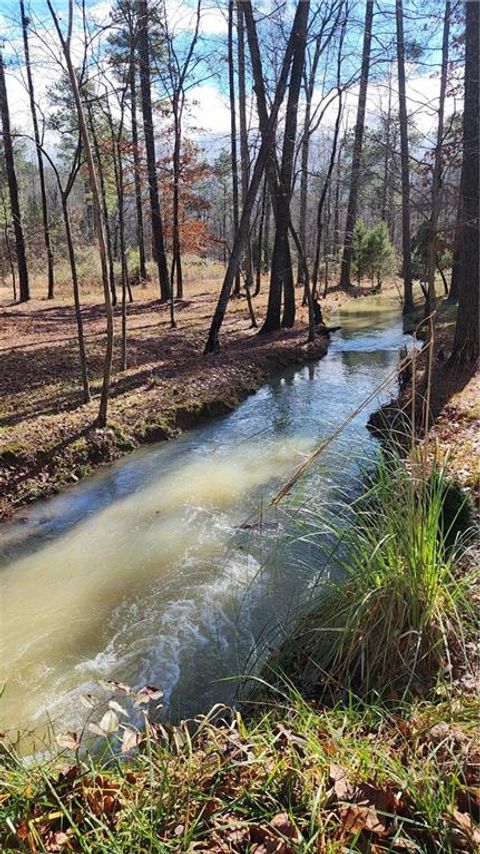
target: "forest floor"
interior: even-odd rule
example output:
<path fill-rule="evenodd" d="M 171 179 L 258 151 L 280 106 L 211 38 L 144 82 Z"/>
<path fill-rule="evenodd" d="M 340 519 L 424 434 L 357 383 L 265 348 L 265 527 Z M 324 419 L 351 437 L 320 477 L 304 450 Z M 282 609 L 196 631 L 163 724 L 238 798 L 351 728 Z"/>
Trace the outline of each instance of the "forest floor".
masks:
<path fill-rule="evenodd" d="M 221 334 L 221 353 L 205 356 L 203 351 L 221 280 L 199 278 L 186 286 L 187 298 L 175 306 L 177 329 L 170 329 L 168 305 L 160 304 L 153 285 L 134 289 L 134 302 L 128 306 L 127 371 L 120 373 L 120 306 L 115 309 L 115 344 L 108 428 L 100 430 L 94 426 L 99 400 L 105 339 L 105 319 L 98 289 L 91 285 L 83 290 L 83 313 L 88 363 L 93 402 L 82 405 L 75 318 L 68 287 L 58 287 L 58 297 L 48 302 L 34 287 L 33 299 L 25 304 L 8 304 L 8 293 L 0 293 L 2 332 L 0 343 L 0 519 L 6 518 L 18 507 L 60 491 L 91 473 L 96 466 L 113 460 L 142 443 L 168 438 L 210 416 L 224 414 L 284 366 L 323 356 L 328 342 L 323 336 L 307 347 L 307 310 L 300 307 L 294 329 L 259 337 L 251 326 L 245 298 L 231 299 Z M 323 304 L 327 315 L 349 297 L 334 288 Z M 259 324 L 266 313 L 267 282 L 254 302 Z M 354 293 L 360 296 L 371 291 L 369 287 Z"/>

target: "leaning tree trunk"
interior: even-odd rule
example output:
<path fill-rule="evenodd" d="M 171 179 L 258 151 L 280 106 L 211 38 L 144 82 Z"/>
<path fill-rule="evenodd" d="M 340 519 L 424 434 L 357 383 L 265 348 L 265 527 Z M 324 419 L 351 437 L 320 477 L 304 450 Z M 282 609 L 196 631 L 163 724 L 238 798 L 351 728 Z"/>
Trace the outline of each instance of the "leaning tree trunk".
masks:
<path fill-rule="evenodd" d="M 479 304 L 480 276 L 479 251 L 479 165 L 480 161 L 479 138 L 479 114 L 478 109 L 480 94 L 479 78 L 480 56 L 480 6 L 476 0 L 468 0 L 465 4 L 466 18 L 465 59 L 465 82 L 463 132 L 463 150 L 461 179 L 462 221 L 460 236 L 460 268 L 457 319 L 451 363 L 461 365 L 472 365 L 478 360 L 480 339 L 479 318 L 480 308 Z"/>
<path fill-rule="evenodd" d="M 298 4 L 296 13 L 291 33 L 285 53 L 270 114 L 267 122 L 262 131 L 262 139 L 255 163 L 237 234 L 234 240 L 226 272 L 217 304 L 211 324 L 205 349 L 206 354 L 219 350 L 219 333 L 226 311 L 235 275 L 238 270 L 246 232 L 246 224 L 250 221 L 253 208 L 267 162 L 270 157 L 280 108 L 283 102 L 287 86 L 289 71 L 294 50 L 296 27 L 302 4 Z M 250 0 L 244 0 L 244 10 L 248 5 L 253 25 L 254 23 Z"/>
<path fill-rule="evenodd" d="M 25 243 L 19 201 L 18 187 L 15 168 L 8 102 L 7 97 L 3 57 L 0 49 L 0 110 L 3 134 L 3 147 L 9 192 L 11 212 L 14 227 L 15 243 L 19 280 L 19 297 L 21 302 L 28 301 L 30 297 L 29 283 Z"/>
<path fill-rule="evenodd" d="M 403 0 L 396 0 L 397 53 L 399 100 L 400 139 L 401 147 L 402 227 L 403 265 L 404 291 L 404 303 L 403 310 L 404 314 L 410 313 L 414 310 L 411 254 L 410 215 L 410 182 L 409 159 L 408 123 L 406 96 L 405 55 L 405 47 L 403 25 Z"/>
<path fill-rule="evenodd" d="M 341 270 L 340 287 L 346 290 L 350 285 L 352 254 L 352 242 L 353 232 L 357 216 L 357 205 L 365 121 L 367 91 L 370 65 L 373 13 L 373 0 L 367 0 L 366 6 L 360 87 L 355 132 L 349 192 Z"/>
<path fill-rule="evenodd" d="M 139 26 L 138 33 L 138 52 L 140 64 L 140 83 L 143 119 L 151 214 L 152 238 L 158 270 L 161 300 L 170 300 L 171 292 L 164 241 L 163 226 L 160 208 L 159 193 L 156 165 L 151 88 L 150 50 L 149 44 L 147 0 L 137 0 Z"/>
<path fill-rule="evenodd" d="M 25 14 L 24 0 L 20 0 L 20 6 L 22 26 L 24 49 L 28 91 L 37 156 L 41 201 L 43 230 L 47 261 L 47 276 L 48 280 L 47 295 L 48 299 L 53 299 L 55 290 L 54 273 L 54 258 L 50 233 L 43 159 L 41 148 L 41 140 L 38 123 L 33 80 L 30 59 L 30 54 L 28 38 L 28 20 Z"/>
<path fill-rule="evenodd" d="M 437 234 L 441 197 L 442 169 L 442 151 L 444 132 L 445 97 L 446 93 L 449 50 L 449 38 L 451 7 L 451 0 L 446 0 L 444 16 L 441 72 L 437 132 L 432 181 L 432 203 L 429 231 L 427 273 L 428 289 L 425 313 L 427 317 L 434 311 L 436 302 L 435 285 L 435 277 L 437 265 Z"/>

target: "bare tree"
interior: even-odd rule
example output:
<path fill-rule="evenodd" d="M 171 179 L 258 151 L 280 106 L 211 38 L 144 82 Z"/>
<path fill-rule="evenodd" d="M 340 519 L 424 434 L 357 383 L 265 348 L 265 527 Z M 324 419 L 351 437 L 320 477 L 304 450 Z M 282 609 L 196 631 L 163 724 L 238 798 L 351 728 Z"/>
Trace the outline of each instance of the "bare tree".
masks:
<path fill-rule="evenodd" d="M 265 125 L 260 115 L 260 120 L 263 125 L 261 144 L 254 165 L 247 195 L 240 219 L 238 231 L 234 240 L 217 305 L 212 320 L 205 349 L 206 354 L 216 352 L 219 348 L 219 333 L 226 311 L 235 275 L 238 269 L 247 232 L 246 226 L 250 221 L 253 208 L 266 166 L 271 153 L 279 111 L 284 99 L 295 45 L 296 30 L 303 3 L 299 3 L 297 9 L 290 36 L 286 48 L 281 68 L 270 113 Z M 243 0 L 243 8 L 246 15 L 247 28 L 249 20 L 255 30 L 252 7 L 250 0 Z M 259 54 L 254 57 L 251 52 L 252 68 L 254 75 L 258 69 Z M 259 42 L 249 38 L 250 51 L 253 41 Z"/>
<path fill-rule="evenodd" d="M 436 144 L 434 155 L 434 160 L 432 180 L 432 196 L 429 232 L 427 271 L 428 290 L 425 310 L 426 316 L 430 315 L 434 309 L 436 304 L 435 283 L 435 277 L 437 266 L 437 233 L 441 199 L 442 167 L 442 148 L 444 140 L 444 121 L 449 52 L 449 40 L 451 9 L 451 0 L 446 0 L 445 6 L 443 28 L 442 57 Z"/>
<path fill-rule="evenodd" d="M 272 266 L 267 313 L 261 332 L 265 333 L 279 329 L 282 294 L 284 298 L 282 325 L 286 327 L 293 326 L 295 318 L 295 300 L 293 274 L 289 247 L 290 211 L 299 99 L 304 60 L 310 5 L 308 0 L 298 3 L 299 12 L 295 19 L 293 27 L 294 39 L 294 50 L 286 110 L 284 135 L 278 189 L 276 197 L 275 223 L 276 227 L 272 259 Z"/>
<path fill-rule="evenodd" d="M 238 100 L 239 120 L 240 156 L 241 178 L 241 201 L 244 206 L 248 189 L 250 168 L 249 161 L 250 157 L 249 152 L 246 106 L 246 82 L 245 51 L 244 20 L 241 2 L 237 2 L 237 30 L 238 52 L 238 80 L 239 96 Z M 246 244 L 243 263 L 247 298 L 249 298 L 253 283 L 252 247 L 251 240 L 251 225 L 248 223 L 248 236 Z M 256 321 L 251 324 L 256 326 Z"/>
<path fill-rule="evenodd" d="M 28 90 L 31 114 L 36 148 L 42 211 L 43 233 L 47 259 L 47 268 L 48 286 L 47 295 L 49 299 L 53 299 L 55 286 L 54 277 L 54 257 L 50 233 L 45 179 L 43 159 L 41 148 L 41 138 L 38 122 L 33 78 L 31 66 L 28 33 L 29 20 L 25 13 L 24 0 L 20 0 L 20 7 Z"/>
<path fill-rule="evenodd" d="M 365 121 L 366 103 L 370 65 L 373 16 L 373 0 L 367 0 L 366 5 L 360 86 L 355 131 L 349 193 L 341 269 L 340 288 L 347 289 L 350 285 L 351 266 L 352 256 L 352 242 L 353 232 L 357 216 L 357 205 L 363 142 Z"/>
<path fill-rule="evenodd" d="M 21 302 L 28 301 L 30 297 L 29 281 L 24 234 L 20 208 L 18 188 L 13 149 L 9 110 L 7 96 L 3 56 L 0 49 L 0 111 L 3 135 L 3 145 L 12 219 L 14 229 L 15 243 L 19 280 L 19 297 Z"/>
<path fill-rule="evenodd" d="M 77 331 L 77 335 L 83 391 L 83 402 L 88 403 L 91 399 L 86 356 L 85 340 L 80 298 L 80 291 L 74 245 L 69 212 L 68 201 L 81 165 L 81 141 L 79 138 L 66 180 L 63 184 L 58 168 L 53 159 L 42 145 L 42 154 L 48 160 L 56 179 L 59 190 L 71 273 Z"/>
<path fill-rule="evenodd" d="M 84 107 L 71 53 L 71 46 L 73 23 L 73 0 L 68 0 L 67 35 L 63 33 L 56 13 L 53 8 L 51 0 L 46 0 L 60 42 L 75 102 L 83 148 L 87 165 L 95 217 L 95 223 L 101 263 L 104 298 L 107 326 L 107 337 L 104 364 L 102 390 L 97 421 L 99 427 L 105 426 L 107 422 L 108 403 L 110 388 L 113 347 L 113 315 L 109 284 L 106 241 L 104 227 L 102 206 L 94 157 Z"/>
<path fill-rule="evenodd" d="M 314 121 L 316 115 L 312 115 L 312 105 L 320 59 L 330 43 L 337 26 L 343 6 L 343 0 L 339 2 L 330 2 L 325 6 L 321 4 L 312 17 L 312 24 L 316 30 L 307 46 L 302 81 L 305 100 L 305 107 L 301 145 L 301 165 L 300 202 L 298 236 L 303 247 L 307 246 L 307 209 L 309 178 L 310 140 L 313 134 L 318 128 L 318 122 Z M 305 284 L 302 259 L 298 258 L 297 285 Z"/>
<path fill-rule="evenodd" d="M 173 294 L 176 285 L 176 295 L 179 299 L 183 298 L 184 281 L 183 277 L 179 212 L 180 208 L 181 170 L 181 160 L 183 125 L 183 118 L 187 92 L 190 87 L 189 78 L 194 72 L 201 59 L 195 56 L 195 49 L 198 42 L 202 7 L 202 0 L 197 0 L 192 35 L 185 46 L 185 34 L 183 33 L 180 41 L 182 46 L 177 45 L 177 39 L 170 29 L 167 13 L 164 14 L 163 33 L 167 55 L 167 61 L 160 60 L 160 75 L 171 104 L 174 128 L 174 137 L 172 163 L 173 169 L 172 243 L 171 289 Z"/>
<path fill-rule="evenodd" d="M 169 300 L 171 296 L 170 280 L 168 272 L 161 213 L 156 163 L 151 88 L 151 71 L 149 37 L 149 15 L 147 0 L 136 0 L 137 5 L 138 31 L 137 45 L 140 68 L 140 85 L 147 166 L 151 216 L 152 238 L 159 277 L 160 295 L 162 300 Z"/>
<path fill-rule="evenodd" d="M 408 125 L 406 94 L 405 55 L 405 47 L 403 21 L 403 0 L 396 0 L 397 65 L 398 69 L 399 111 L 401 152 L 402 217 L 403 274 L 404 282 L 404 301 L 403 310 L 404 314 L 411 313 L 414 308 L 411 257 L 410 210 L 410 179 L 409 156 Z"/>
<path fill-rule="evenodd" d="M 239 189 L 237 143 L 236 110 L 235 85 L 234 47 L 233 38 L 234 16 L 234 0 L 229 0 L 228 11 L 228 66 L 229 88 L 230 123 L 230 149 L 232 184 L 232 207 L 233 235 L 235 240 L 237 235 L 239 226 Z M 240 270 L 239 268 L 235 275 L 233 289 L 233 294 L 239 297 L 241 281 Z"/>

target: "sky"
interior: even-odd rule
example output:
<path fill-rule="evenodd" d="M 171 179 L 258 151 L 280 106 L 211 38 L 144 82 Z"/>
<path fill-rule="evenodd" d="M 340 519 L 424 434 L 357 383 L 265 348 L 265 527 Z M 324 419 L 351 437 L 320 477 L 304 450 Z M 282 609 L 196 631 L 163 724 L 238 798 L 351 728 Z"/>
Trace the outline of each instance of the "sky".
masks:
<path fill-rule="evenodd" d="M 215 153 L 228 142 L 230 127 L 230 115 L 226 90 L 225 48 L 227 27 L 226 16 L 227 0 L 204 0 L 201 24 L 202 43 L 209 64 L 201 72 L 202 81 L 191 91 L 188 124 L 190 134 Z M 12 125 L 22 133 L 31 133 L 31 125 L 23 62 L 23 47 L 18 24 L 19 17 L 18 4 L 13 0 L 3 0 L 0 9 L 0 36 L 5 42 L 4 54 L 7 64 L 7 85 Z M 44 0 L 25 0 L 26 8 L 40 36 L 40 40 L 32 36 L 30 40 L 36 97 L 41 109 L 46 107 L 48 91 L 60 74 L 60 52 Z M 439 39 L 440 27 L 436 26 L 433 36 L 428 32 L 422 38 L 430 38 L 430 53 L 425 55 L 426 70 L 420 74 L 407 66 L 407 95 L 410 112 L 414 112 L 417 126 L 429 139 L 435 122 L 439 85 L 438 75 L 432 74 L 439 59 Z M 168 17 L 172 29 L 182 38 L 187 39 L 194 21 L 194 0 L 166 0 Z M 367 104 L 367 122 L 374 123 L 381 107 L 386 108 L 385 63 L 372 72 Z M 86 0 L 90 24 L 103 25 L 108 22 L 111 5 L 107 0 Z M 353 87 L 345 100 L 345 121 L 350 127 L 355 119 L 358 91 L 358 87 Z M 386 23 L 377 17 L 373 50 L 381 53 Z M 405 23 L 412 38 L 421 38 L 423 25 L 420 18 L 409 17 Z M 337 106 L 333 104 L 324 117 L 326 125 L 333 124 Z M 61 16 L 65 19 L 67 5 L 65 0 L 56 0 L 55 7 Z M 363 13 L 363 0 L 358 0 L 358 16 L 360 21 Z M 451 97 L 447 105 L 447 116 L 456 106 Z M 443 4 L 438 0 L 434 4 L 439 11 Z M 76 20 L 80 27 L 80 15 L 77 7 Z M 357 28 L 355 39 L 362 39 Z M 78 42 L 79 56 L 82 51 Z"/>

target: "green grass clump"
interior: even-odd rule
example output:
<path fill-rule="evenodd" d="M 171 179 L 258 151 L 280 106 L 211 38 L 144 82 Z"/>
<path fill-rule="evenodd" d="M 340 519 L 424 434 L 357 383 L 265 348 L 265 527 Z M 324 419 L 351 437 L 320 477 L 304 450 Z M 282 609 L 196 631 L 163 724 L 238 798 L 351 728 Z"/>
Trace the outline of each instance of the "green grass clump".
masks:
<path fill-rule="evenodd" d="M 476 799 L 475 730 L 480 708 L 470 697 L 461 703 L 415 704 L 392 716 L 383 706 L 353 704 L 322 711 L 307 704 L 299 694 L 289 693 L 266 712 L 245 719 L 237 712 L 227 709 L 172 729 L 149 723 L 137 736 L 135 749 L 125 757 L 119 752 L 129 723 L 106 735 L 104 750 L 91 755 L 76 748 L 74 734 L 69 734 L 73 746 L 52 759 L 40 758 L 28 765 L 6 747 L 0 758 L 0 844 L 2 852 L 82 851 L 86 854 L 136 854 L 182 852 L 254 854 L 295 854 L 355 852 L 473 852 L 480 837 L 473 821 Z"/>
<path fill-rule="evenodd" d="M 345 506 L 330 529 L 337 540 L 336 561 L 341 570 L 341 581 L 321 584 L 318 602 L 303 620 L 271 665 L 273 672 L 283 672 L 310 695 L 321 696 L 351 691 L 362 697 L 394 701 L 428 691 L 438 676 L 452 669 L 450 650 L 454 647 L 457 653 L 463 649 L 465 622 L 471 609 L 469 594 L 473 571 L 458 571 L 469 533 L 468 523 L 471 519 L 467 503 L 442 470 L 436 467 L 426 475 L 423 465 L 414 461 L 407 464 L 395 454 L 380 459 L 372 486 L 353 505 Z M 325 524 L 318 519 L 318 529 L 325 532 Z"/>

